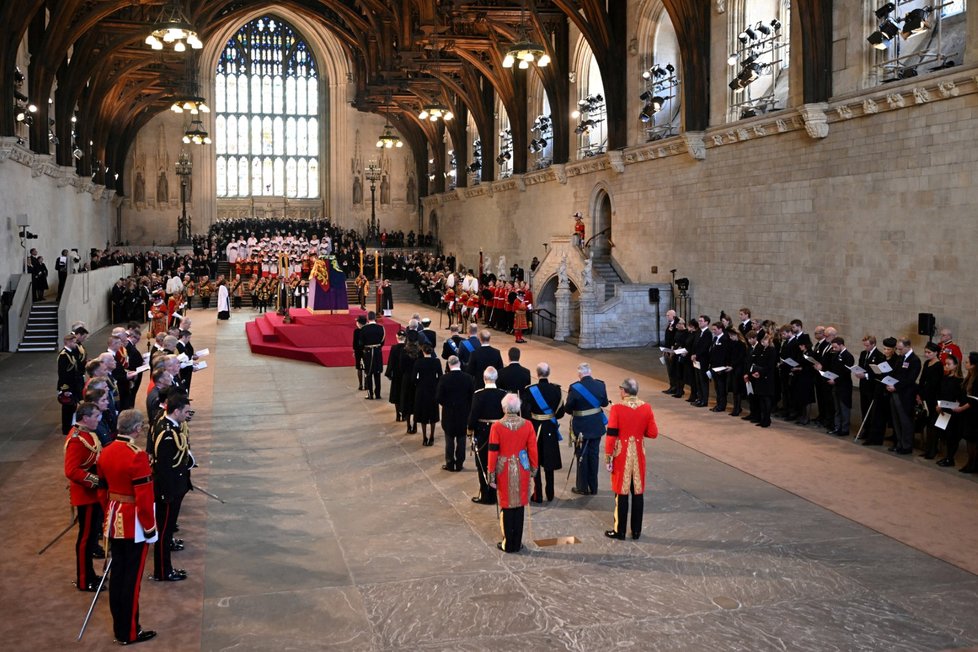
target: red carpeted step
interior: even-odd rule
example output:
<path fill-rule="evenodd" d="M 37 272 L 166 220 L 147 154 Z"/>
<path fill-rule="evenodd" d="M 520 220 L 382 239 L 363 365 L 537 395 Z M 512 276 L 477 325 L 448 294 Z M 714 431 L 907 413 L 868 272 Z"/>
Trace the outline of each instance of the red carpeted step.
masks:
<path fill-rule="evenodd" d="M 290 313 L 293 323 L 284 323 L 283 318 L 275 313 L 268 313 L 245 325 L 246 332 L 251 350 L 255 353 L 318 363 L 324 366 L 353 366 L 352 337 L 355 326 L 356 314 L 310 314 L 307 310 L 293 309 Z M 396 341 L 396 333 L 402 326 L 393 320 L 383 318 L 378 322 L 385 328 L 384 362 L 388 361 L 390 348 Z"/>

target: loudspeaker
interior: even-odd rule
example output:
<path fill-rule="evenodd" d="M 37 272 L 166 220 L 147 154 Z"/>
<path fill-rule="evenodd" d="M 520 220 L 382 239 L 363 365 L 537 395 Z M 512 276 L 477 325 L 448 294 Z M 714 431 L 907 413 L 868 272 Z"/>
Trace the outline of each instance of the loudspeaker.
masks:
<path fill-rule="evenodd" d="M 934 314 L 930 313 L 918 313 L 918 334 L 929 337 L 933 335 L 936 329 L 936 319 Z"/>
<path fill-rule="evenodd" d="M 660 289 L 654 287 L 649 289 L 649 300 L 650 304 L 658 304 L 660 301 Z"/>

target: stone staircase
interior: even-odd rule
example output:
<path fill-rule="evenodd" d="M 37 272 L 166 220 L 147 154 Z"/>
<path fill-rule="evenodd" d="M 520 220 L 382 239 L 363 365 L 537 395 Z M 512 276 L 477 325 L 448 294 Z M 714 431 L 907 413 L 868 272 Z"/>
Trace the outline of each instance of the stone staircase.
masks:
<path fill-rule="evenodd" d="M 626 282 L 618 273 L 612 265 L 610 255 L 606 254 L 595 255 L 593 262 L 593 274 L 600 277 L 605 281 L 604 302 L 614 297 L 616 286 Z"/>
<path fill-rule="evenodd" d="M 18 352 L 43 352 L 56 351 L 59 345 L 58 320 L 58 304 L 53 301 L 34 302 L 31 309 L 24 335 L 18 347 Z"/>

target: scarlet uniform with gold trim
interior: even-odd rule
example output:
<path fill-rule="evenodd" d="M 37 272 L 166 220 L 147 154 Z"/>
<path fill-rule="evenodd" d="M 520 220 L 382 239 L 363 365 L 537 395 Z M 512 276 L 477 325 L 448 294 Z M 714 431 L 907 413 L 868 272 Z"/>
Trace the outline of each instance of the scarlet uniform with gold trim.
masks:
<path fill-rule="evenodd" d="M 513 329 L 517 331 L 521 331 L 528 328 L 526 309 L 527 303 L 518 297 L 513 301 L 514 317 Z"/>
<path fill-rule="evenodd" d="M 136 542 L 136 521 L 137 517 L 146 538 L 152 538 L 157 533 L 154 509 L 154 485 L 148 456 L 129 436 L 121 435 L 104 448 L 98 462 L 98 471 L 106 486 L 101 492 L 106 511 L 105 534 L 110 543 L 113 567 L 109 579 L 109 600 L 115 639 L 121 642 L 135 642 L 142 631 L 139 621 L 139 594 L 148 548 L 146 541 Z"/>
<path fill-rule="evenodd" d="M 658 430 L 650 404 L 635 397 L 627 396 L 622 402 L 613 405 L 610 410 L 605 444 L 606 461 L 610 459 L 612 465 L 611 486 L 612 491 L 617 494 L 628 494 L 632 487 L 635 494 L 644 494 L 645 484 L 646 458 L 644 447 L 644 438 L 657 438 Z"/>
<path fill-rule="evenodd" d="M 150 306 L 149 310 L 150 328 L 150 339 L 155 338 L 156 334 L 166 332 L 167 318 L 167 307 L 161 300 Z"/>
<path fill-rule="evenodd" d="M 535 431 L 532 422 L 515 415 L 507 415 L 492 425 L 489 436 L 488 457 L 488 466 L 491 474 L 490 479 L 497 484 L 497 497 L 500 508 L 505 509 L 525 506 L 528 502 L 530 482 L 539 465 Z M 530 469 L 524 469 L 519 460 L 520 451 L 526 451 Z"/>
<path fill-rule="evenodd" d="M 532 422 L 514 414 L 508 414 L 492 425 L 489 436 L 488 455 L 489 483 L 495 484 L 500 508 L 500 523 L 503 539 L 496 547 L 511 554 L 521 550 L 524 512 L 529 496 L 531 478 L 536 475 L 539 466 L 535 431 Z"/>
<path fill-rule="evenodd" d="M 96 434 L 77 424 L 70 431 L 66 439 L 64 449 L 64 472 L 69 482 L 70 505 L 77 508 L 78 532 L 75 546 L 77 587 L 81 590 L 92 590 L 92 585 L 98 582 L 94 569 L 91 554 L 96 545 L 101 524 L 102 511 L 100 507 L 98 490 L 99 480 L 96 467 L 96 463 L 102 450 L 100 442 Z"/>

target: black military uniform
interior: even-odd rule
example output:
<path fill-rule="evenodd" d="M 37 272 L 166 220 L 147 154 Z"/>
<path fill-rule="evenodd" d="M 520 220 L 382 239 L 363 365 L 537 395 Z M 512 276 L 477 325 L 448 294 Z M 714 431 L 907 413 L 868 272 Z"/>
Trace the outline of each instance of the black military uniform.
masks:
<path fill-rule="evenodd" d="M 58 357 L 58 393 L 64 398 L 58 398 L 62 403 L 62 431 L 65 436 L 70 432 L 75 411 L 83 395 L 85 379 L 83 349 L 78 345 L 73 349 L 63 348 Z"/>
<path fill-rule="evenodd" d="M 176 581 L 186 578 L 186 572 L 173 569 L 171 562 L 171 551 L 174 529 L 184 496 L 192 487 L 190 479 L 190 471 L 192 463 L 187 439 L 180 425 L 171 420 L 168 416 L 163 416 L 153 426 L 153 447 L 151 451 L 154 479 L 156 514 L 159 530 L 159 540 L 155 543 L 153 579 L 159 581 Z"/>
<path fill-rule="evenodd" d="M 368 323 L 360 329 L 360 340 L 364 350 L 364 369 L 368 399 L 381 399 L 380 378 L 384 368 L 382 349 L 385 337 L 385 331 L 383 327 L 375 322 L 374 313 L 368 313 Z"/>
<path fill-rule="evenodd" d="M 544 475 L 546 498 L 548 502 L 554 499 L 554 471 L 562 468 L 560 449 L 559 420 L 565 415 L 561 387 L 551 383 L 544 377 L 537 384 L 529 386 L 521 392 L 522 416 L 532 422 L 536 432 L 539 467 L 540 471 L 533 479 L 534 485 L 531 501 L 538 503 L 542 502 L 543 486 L 540 476 Z M 534 388 L 538 390 L 543 401 L 543 405 L 536 399 Z"/>
<path fill-rule="evenodd" d="M 499 350 L 487 344 L 477 348 L 470 354 L 468 362 L 465 368 L 465 372 L 472 376 L 478 389 L 484 386 L 483 372 L 489 367 L 492 366 L 498 371 L 502 369 L 503 363 Z"/>
<path fill-rule="evenodd" d="M 127 371 L 134 371 L 143 364 L 143 360 L 142 355 L 137 346 L 132 342 L 127 339 L 125 345 L 127 356 Z M 131 388 L 130 401 L 128 405 L 124 405 L 122 409 L 132 409 L 135 404 L 135 400 L 142 381 L 142 374 L 137 374 L 131 382 Z"/>
<path fill-rule="evenodd" d="M 496 504 L 496 490 L 488 485 L 488 450 L 489 434 L 492 424 L 503 416 L 501 401 L 506 394 L 504 390 L 493 387 L 483 387 L 473 393 L 471 409 L 469 413 L 467 426 L 468 432 L 474 436 L 473 444 L 476 452 L 476 462 L 480 486 L 480 491 L 478 496 L 472 498 L 473 502 L 484 504 Z"/>

